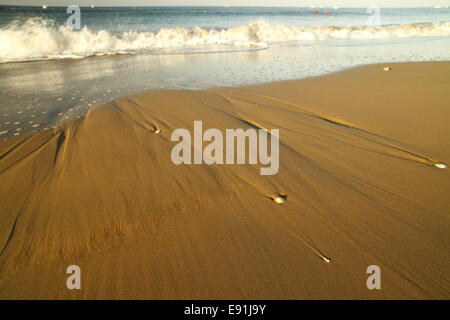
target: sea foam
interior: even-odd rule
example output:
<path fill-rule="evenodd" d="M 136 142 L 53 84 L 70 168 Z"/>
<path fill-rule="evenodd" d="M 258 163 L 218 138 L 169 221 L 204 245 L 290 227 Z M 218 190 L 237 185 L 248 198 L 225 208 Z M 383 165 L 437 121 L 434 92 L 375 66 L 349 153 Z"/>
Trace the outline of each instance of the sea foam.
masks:
<path fill-rule="evenodd" d="M 119 54 L 133 54 L 147 52 L 164 52 L 169 49 L 176 49 L 180 52 L 196 49 L 200 50 L 210 48 L 229 50 L 234 49 L 239 50 L 257 48 L 265 48 L 275 43 L 297 41 L 308 42 L 318 40 L 343 39 L 382 39 L 397 38 L 450 36 L 450 22 L 439 22 L 428 24 L 418 24 L 383 26 L 378 28 L 368 27 L 349 27 L 315 26 L 303 27 L 274 24 L 263 21 L 256 21 L 243 25 L 226 29 L 205 29 L 200 27 L 190 28 L 163 28 L 156 32 L 137 32 L 133 31 L 116 33 L 104 30 L 94 31 L 85 26 L 81 30 L 73 31 L 66 26 L 56 25 L 54 21 L 42 18 L 31 18 L 23 22 L 13 22 L 0 29 L 0 62 L 26 61 L 55 59 L 80 58 L 96 55 Z"/>

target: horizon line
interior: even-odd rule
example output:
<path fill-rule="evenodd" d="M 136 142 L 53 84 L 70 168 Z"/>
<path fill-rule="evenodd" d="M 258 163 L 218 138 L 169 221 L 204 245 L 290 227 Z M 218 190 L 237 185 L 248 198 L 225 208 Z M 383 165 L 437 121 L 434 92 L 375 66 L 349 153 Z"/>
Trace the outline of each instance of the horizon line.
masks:
<path fill-rule="evenodd" d="M 167 6 L 159 5 L 131 6 L 115 5 L 108 6 L 102 5 L 95 5 L 94 8 L 137 8 L 160 7 L 174 7 L 197 8 L 217 7 L 228 8 L 238 7 L 243 8 L 306 8 L 331 8 L 338 7 L 339 9 L 352 8 L 366 8 L 369 6 L 289 6 L 283 5 L 275 6 L 271 5 L 251 6 L 234 5 L 232 6 L 217 5 L 197 6 L 173 5 L 165 5 Z M 44 3 L 43 5 L 25 5 L 3 4 L 0 3 L 0 6 L 7 7 L 33 7 L 40 8 L 44 5 L 47 5 L 47 8 L 64 8 L 70 5 L 48 5 Z M 412 7 L 404 6 L 378 6 L 382 8 L 434 8 L 437 6 L 427 5 L 429 6 L 424 5 L 420 6 L 410 6 Z M 91 8 L 91 6 L 87 5 L 82 5 L 78 7 L 81 7 Z M 446 8 L 445 6 L 442 8 Z"/>

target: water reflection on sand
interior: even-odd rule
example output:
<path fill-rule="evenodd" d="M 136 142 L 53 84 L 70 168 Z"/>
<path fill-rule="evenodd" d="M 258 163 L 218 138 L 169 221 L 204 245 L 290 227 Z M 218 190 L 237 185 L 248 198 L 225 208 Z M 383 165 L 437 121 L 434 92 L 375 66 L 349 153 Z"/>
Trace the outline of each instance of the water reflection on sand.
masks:
<path fill-rule="evenodd" d="M 85 115 L 89 109 L 118 97 L 149 89 L 161 88 L 180 89 L 202 89 L 215 86 L 234 86 L 314 76 L 362 64 L 386 62 L 441 60 L 450 60 L 450 39 L 415 39 L 375 42 L 338 41 L 326 44 L 316 43 L 305 44 L 299 43 L 280 44 L 264 50 L 213 53 L 105 56 L 76 60 L 0 64 L 0 138 L 5 138 L 26 132 L 55 127 L 61 122 Z"/>

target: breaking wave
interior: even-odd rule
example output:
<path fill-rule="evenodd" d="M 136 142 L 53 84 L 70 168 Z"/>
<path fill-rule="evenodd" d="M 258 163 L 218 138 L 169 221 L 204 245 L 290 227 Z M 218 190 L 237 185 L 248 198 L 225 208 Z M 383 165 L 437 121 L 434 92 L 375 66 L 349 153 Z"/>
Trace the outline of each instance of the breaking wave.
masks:
<path fill-rule="evenodd" d="M 0 29 L 0 62 L 7 62 L 75 58 L 81 58 L 95 55 L 99 55 L 150 52 L 163 52 L 167 50 L 207 50 L 212 47 L 218 50 L 237 50 L 267 47 L 271 44 L 280 42 L 326 40 L 331 39 L 377 39 L 421 37 L 450 36 L 450 22 L 440 22 L 429 24 L 418 24 L 383 26 L 379 28 L 359 27 L 312 26 L 306 27 L 278 25 L 268 23 L 264 21 L 255 21 L 248 24 L 227 29 L 182 28 L 182 27 L 162 29 L 157 32 L 129 32 L 115 33 L 103 30 L 95 32 L 86 27 L 74 32 L 65 26 L 58 26 L 51 20 L 40 18 L 33 18 L 20 23 L 14 22 Z"/>

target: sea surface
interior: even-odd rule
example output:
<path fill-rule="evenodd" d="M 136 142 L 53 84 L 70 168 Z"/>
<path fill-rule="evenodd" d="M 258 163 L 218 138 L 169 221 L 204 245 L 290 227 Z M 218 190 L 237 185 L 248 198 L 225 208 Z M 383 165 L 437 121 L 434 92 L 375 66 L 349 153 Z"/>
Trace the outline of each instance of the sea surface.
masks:
<path fill-rule="evenodd" d="M 32 130 L 55 127 L 62 121 L 82 116 L 91 108 L 118 97 L 148 89 L 162 88 L 199 89 L 217 86 L 233 86 L 315 76 L 369 63 L 450 60 L 450 8 L 317 8 L 174 7 L 80 8 L 80 30 L 67 27 L 67 20 L 71 15 L 66 8 L 14 7 L 0 7 L 0 138 L 4 139 Z"/>

